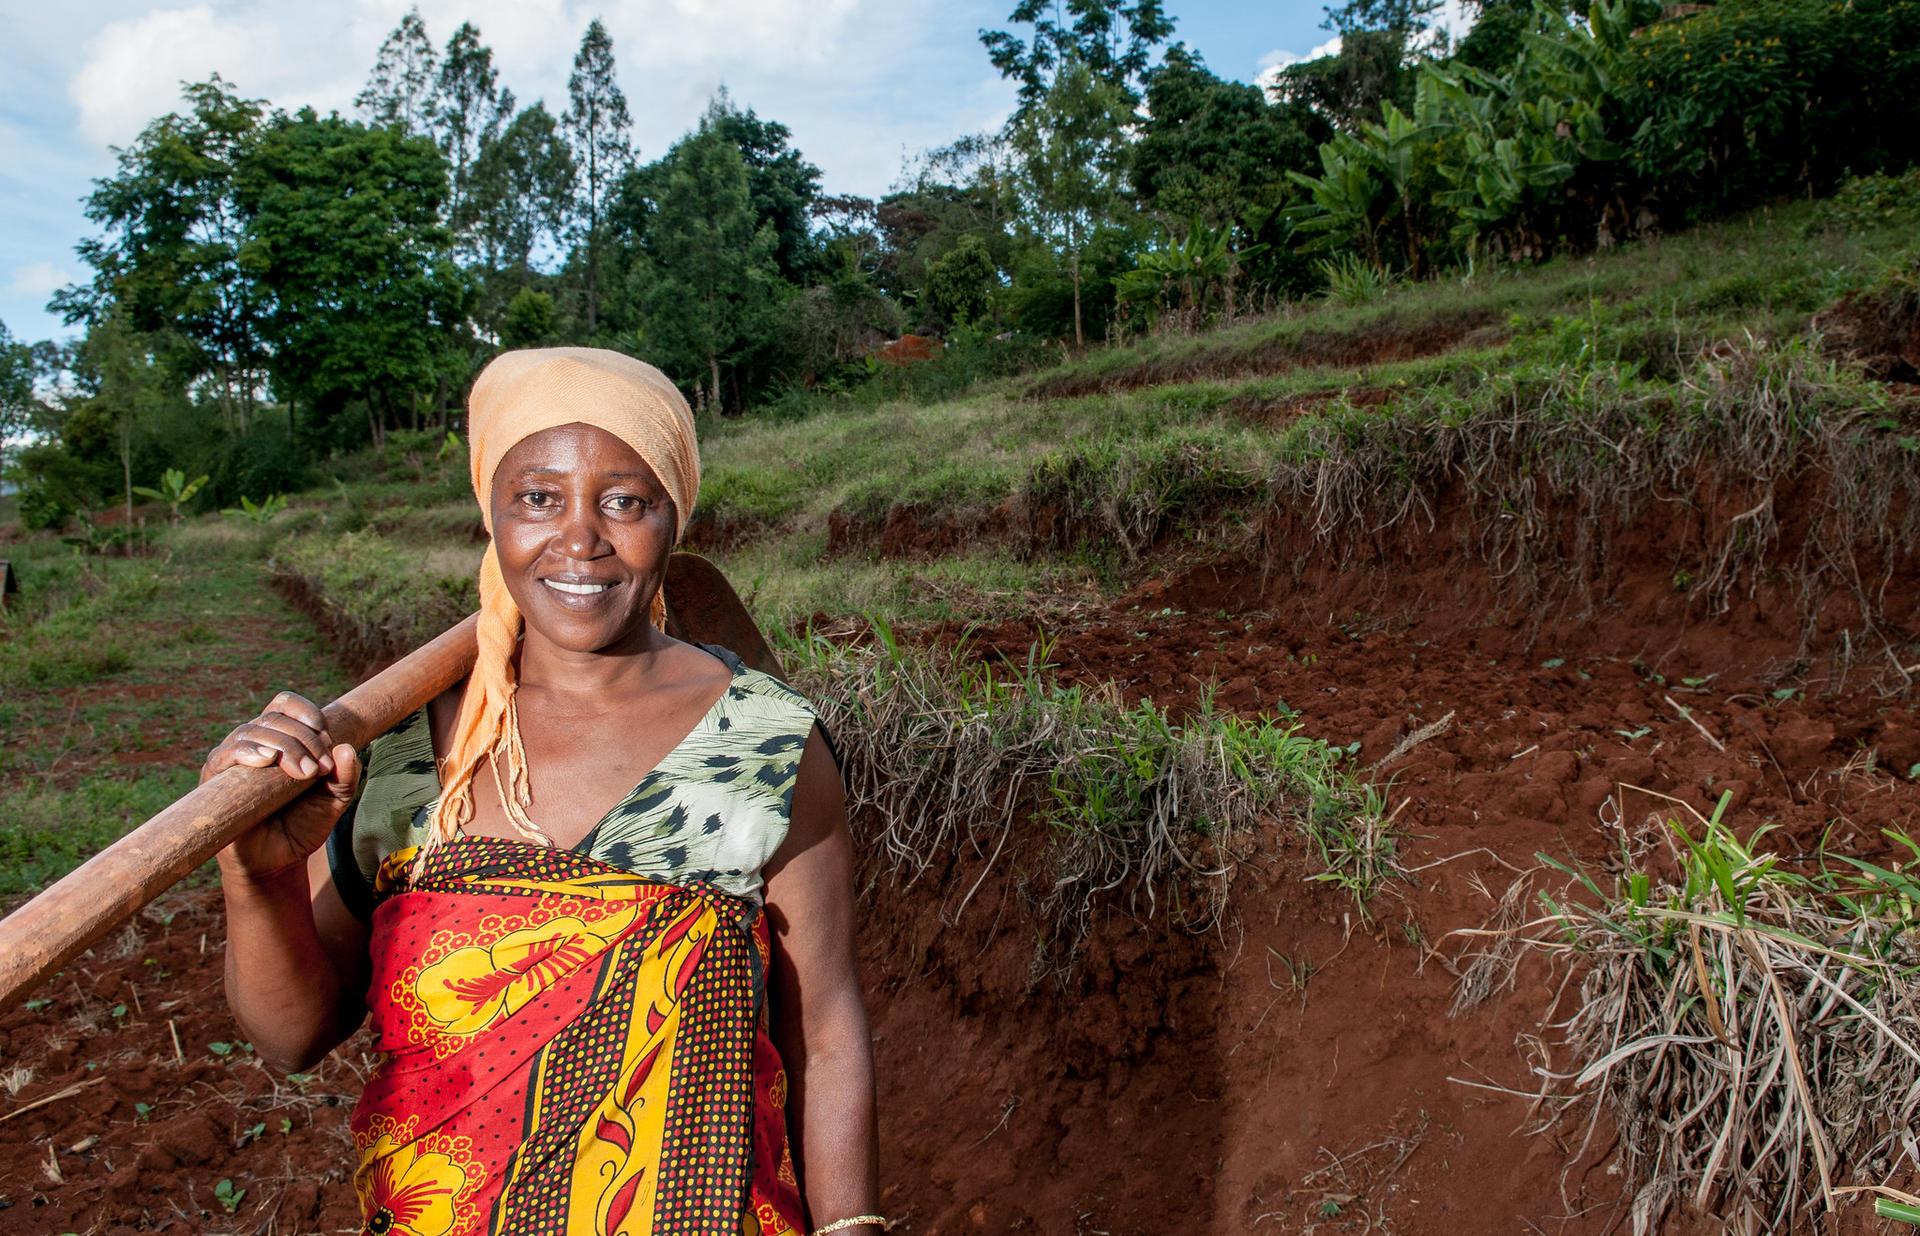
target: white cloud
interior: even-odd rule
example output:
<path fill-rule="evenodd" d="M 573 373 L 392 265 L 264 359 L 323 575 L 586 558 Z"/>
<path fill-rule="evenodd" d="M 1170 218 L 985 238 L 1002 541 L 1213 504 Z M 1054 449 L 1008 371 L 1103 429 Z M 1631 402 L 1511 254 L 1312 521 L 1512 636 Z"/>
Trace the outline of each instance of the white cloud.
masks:
<path fill-rule="evenodd" d="M 1280 73 L 1289 66 L 1338 54 L 1341 48 L 1342 42 L 1338 34 L 1302 54 L 1283 49 L 1275 49 L 1260 57 L 1254 83 L 1270 90 L 1277 82 Z"/>
<path fill-rule="evenodd" d="M 68 96 L 79 110 L 82 133 L 99 144 L 123 144 L 135 137 L 148 120 L 179 106 L 181 82 L 203 80 L 216 69 L 246 91 L 257 93 L 268 83 L 260 80 L 264 67 L 272 77 L 281 55 L 280 38 L 271 25 L 217 15 L 209 4 L 157 11 L 136 18 L 109 23 L 88 41 L 86 62 L 68 81 Z"/>
<path fill-rule="evenodd" d="M 66 270 L 55 267 L 52 263 L 43 261 L 25 264 L 14 268 L 6 289 L 9 295 L 36 300 L 44 300 L 58 290 L 74 282 L 74 276 Z"/>

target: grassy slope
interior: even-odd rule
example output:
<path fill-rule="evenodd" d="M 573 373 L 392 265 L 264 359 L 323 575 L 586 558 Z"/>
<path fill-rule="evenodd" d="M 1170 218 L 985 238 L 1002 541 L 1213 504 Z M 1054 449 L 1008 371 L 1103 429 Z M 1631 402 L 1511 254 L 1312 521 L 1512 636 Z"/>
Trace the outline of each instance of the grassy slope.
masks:
<path fill-rule="evenodd" d="M 286 687 L 326 700 L 346 685 L 340 667 L 316 640 L 311 625 L 261 588 L 257 563 L 261 536 L 205 520 L 161 536 L 157 557 L 80 559 L 55 540 L 32 540 L 6 548 L 21 578 L 22 590 L 0 629 L 0 898 L 32 889 L 66 870 L 191 787 L 201 759 L 240 719 L 262 708 L 273 691 Z"/>
<path fill-rule="evenodd" d="M 985 383 L 960 397 L 931 402 L 824 400 L 800 420 L 745 419 L 703 425 L 702 517 L 742 535 L 721 558 L 764 622 L 784 625 L 814 614 L 874 609 L 902 619 L 968 617 L 1023 594 L 1099 588 L 1156 529 L 1188 532 L 1257 501 L 1283 465 L 1313 464 L 1356 441 L 1355 425 L 1390 417 L 1448 423 L 1512 398 L 1512 382 L 1535 377 L 1537 407 L 1601 374 L 1621 403 L 1682 391 L 1696 357 L 1718 341 L 1784 341 L 1801 335 L 1817 311 L 1912 259 L 1913 218 L 1900 216 L 1851 227 L 1833 226 L 1825 207 L 1796 204 L 1597 256 L 1478 273 L 1395 289 L 1368 305 L 1310 303 L 1204 335 L 1161 337 L 1099 352 L 1040 374 Z M 388 480 L 313 494 L 289 526 L 317 529 L 283 543 L 278 560 L 297 573 L 330 577 L 355 629 L 377 630 L 400 597 L 433 614 L 469 601 L 472 511 L 460 468 L 424 462 L 411 482 L 388 468 Z M 896 505 L 930 516 L 974 515 L 1020 500 L 1059 508 L 1076 521 L 1064 553 L 1018 556 L 1006 545 L 969 546 L 929 563 L 887 562 L 868 552 L 828 554 L 833 516 L 874 527 Z M 1448 333 L 1449 351 L 1359 366 L 1315 362 L 1436 331 Z M 341 562 L 332 535 L 358 528 L 357 567 Z M 1356 410 L 1348 391 L 1365 391 L 1385 405 Z M 340 476 L 368 472 L 366 459 L 344 462 Z M 423 571 L 419 553 L 440 551 Z"/>
<path fill-rule="evenodd" d="M 1011 607 L 1036 591 L 1075 593 L 1113 584 L 1125 557 L 1109 537 L 1030 557 L 999 545 L 968 548 L 926 563 L 887 561 L 864 551 L 827 555 L 830 516 L 875 522 L 896 504 L 933 514 L 979 512 L 1021 497 L 1105 507 L 1110 523 L 1132 498 L 1197 525 L 1258 494 L 1278 463 L 1357 436 L 1352 427 L 1396 416 L 1450 414 L 1497 396 L 1513 373 L 1586 374 L 1627 365 L 1646 389 L 1672 388 L 1689 359 L 1714 340 L 1794 337 L 1821 307 L 1909 260 L 1910 218 L 1850 230 L 1820 226 L 1820 207 L 1791 206 L 1604 255 L 1400 288 L 1365 306 L 1309 305 L 1199 336 L 1150 339 L 938 402 L 825 402 L 799 421 L 742 420 L 703 426 L 704 512 L 718 523 L 754 530 L 721 559 L 766 624 L 784 626 L 811 615 L 871 610 L 899 619 L 974 617 Z M 332 660 L 312 657 L 306 627 L 257 591 L 254 562 L 303 579 L 367 649 L 412 645 L 472 607 L 475 517 L 459 461 L 385 459 L 369 454 L 338 462 L 335 482 L 295 498 L 293 509 L 259 532 L 207 518 L 171 534 L 167 561 L 79 560 L 48 539 L 11 548 L 29 590 L 0 649 L 0 818 L 11 819 L 0 892 L 29 886 L 185 787 L 185 772 L 144 779 L 114 761 L 203 752 L 271 681 L 326 692 L 339 684 Z M 1462 321 L 1483 323 L 1461 346 L 1439 355 L 1358 367 L 1295 363 L 1338 343 Z M 249 629 L 247 659 L 260 688 L 172 694 L 166 684 L 217 676 L 232 630 Z M 1335 394 L 1282 426 L 1264 424 L 1260 412 L 1321 391 Z M 1339 392 L 1386 391 L 1385 408 L 1356 408 Z M 1035 390 L 1093 390 L 1091 394 L 1037 399 Z M 1140 376 L 1185 378 L 1134 388 Z"/>

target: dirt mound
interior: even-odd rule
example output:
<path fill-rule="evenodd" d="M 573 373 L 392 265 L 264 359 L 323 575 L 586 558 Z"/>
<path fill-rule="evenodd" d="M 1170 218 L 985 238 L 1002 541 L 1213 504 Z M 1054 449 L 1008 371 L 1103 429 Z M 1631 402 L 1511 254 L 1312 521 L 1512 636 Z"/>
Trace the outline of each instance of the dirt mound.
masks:
<path fill-rule="evenodd" d="M 1470 343 L 1498 343 L 1497 316 L 1491 309 L 1475 308 L 1439 315 L 1385 314 L 1361 327 L 1339 330 L 1310 330 L 1253 344 L 1235 343 L 1194 348 L 1175 356 L 1153 358 L 1097 373 L 1072 370 L 1039 379 L 1027 389 L 1027 397 L 1037 399 L 1064 398 L 1194 381 L 1243 379 L 1313 367 L 1345 368 L 1409 360 L 1443 353 Z"/>

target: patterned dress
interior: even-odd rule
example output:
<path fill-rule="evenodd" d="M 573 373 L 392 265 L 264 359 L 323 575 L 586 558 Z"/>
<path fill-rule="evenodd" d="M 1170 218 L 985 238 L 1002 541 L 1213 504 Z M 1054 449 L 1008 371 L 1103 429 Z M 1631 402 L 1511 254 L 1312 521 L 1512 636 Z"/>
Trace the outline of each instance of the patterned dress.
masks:
<path fill-rule="evenodd" d="M 769 1034 L 766 988 L 771 955 L 760 871 L 785 837 L 799 760 L 817 718 L 807 700 L 718 645 L 700 645 L 729 665 L 733 681 L 690 733 L 575 846 L 555 849 L 503 838 L 460 837 L 413 863 L 439 789 L 426 708 L 369 745 L 360 794 L 327 843 L 334 880 L 349 908 L 369 922 L 373 968 L 367 1000 L 380 1061 L 352 1117 L 365 1231 L 377 1236 L 763 1234 L 806 1229 L 788 1138 L 785 1074 Z"/>

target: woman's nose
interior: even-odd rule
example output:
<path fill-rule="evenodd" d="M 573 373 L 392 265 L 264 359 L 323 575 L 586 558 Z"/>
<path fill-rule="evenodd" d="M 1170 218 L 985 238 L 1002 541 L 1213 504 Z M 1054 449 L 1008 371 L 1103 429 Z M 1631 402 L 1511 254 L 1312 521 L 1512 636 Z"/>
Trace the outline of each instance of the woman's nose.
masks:
<path fill-rule="evenodd" d="M 588 559 L 600 556 L 607 551 L 608 545 L 601 526 L 599 508 L 589 503 L 574 505 L 560 531 L 560 547 L 567 556 L 579 559 Z"/>

